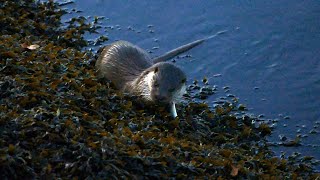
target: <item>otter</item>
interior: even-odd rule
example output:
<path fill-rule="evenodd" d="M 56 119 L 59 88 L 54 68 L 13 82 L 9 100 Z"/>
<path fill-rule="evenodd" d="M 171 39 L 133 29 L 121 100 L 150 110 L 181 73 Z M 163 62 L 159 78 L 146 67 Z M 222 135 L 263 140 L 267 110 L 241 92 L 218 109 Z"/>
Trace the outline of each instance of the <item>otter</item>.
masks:
<path fill-rule="evenodd" d="M 132 43 L 125 41 L 117 41 L 104 47 L 96 62 L 96 69 L 98 77 L 103 77 L 113 82 L 114 85 L 121 91 L 140 96 L 146 101 L 151 102 L 169 104 L 172 116 L 175 118 L 177 114 L 175 105 L 186 91 L 186 76 L 184 72 L 175 65 L 166 61 L 200 44 L 205 41 L 225 32 L 226 31 L 221 31 L 210 37 L 198 40 L 172 50 L 159 57 L 152 59 L 147 52 Z"/>

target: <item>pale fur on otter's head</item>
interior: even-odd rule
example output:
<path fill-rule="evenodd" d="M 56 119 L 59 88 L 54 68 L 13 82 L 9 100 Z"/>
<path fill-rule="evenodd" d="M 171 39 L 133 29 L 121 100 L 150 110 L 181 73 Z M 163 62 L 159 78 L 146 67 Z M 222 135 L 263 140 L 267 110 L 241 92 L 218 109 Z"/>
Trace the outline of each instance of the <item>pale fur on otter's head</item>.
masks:
<path fill-rule="evenodd" d="M 173 103 L 177 102 L 186 91 L 186 76 L 183 71 L 174 65 L 170 63 L 164 62 L 159 62 L 142 72 L 140 76 L 133 83 L 131 87 L 133 87 L 132 91 L 138 92 L 145 99 L 149 101 L 167 103 Z"/>

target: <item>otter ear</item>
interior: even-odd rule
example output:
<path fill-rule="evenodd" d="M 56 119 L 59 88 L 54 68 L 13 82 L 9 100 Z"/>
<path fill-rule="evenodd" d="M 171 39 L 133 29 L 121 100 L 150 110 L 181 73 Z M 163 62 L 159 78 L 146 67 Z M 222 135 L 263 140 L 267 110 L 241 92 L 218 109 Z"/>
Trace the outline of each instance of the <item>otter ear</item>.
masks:
<path fill-rule="evenodd" d="M 155 66 L 154 73 L 157 73 L 159 69 L 160 68 L 156 67 Z"/>

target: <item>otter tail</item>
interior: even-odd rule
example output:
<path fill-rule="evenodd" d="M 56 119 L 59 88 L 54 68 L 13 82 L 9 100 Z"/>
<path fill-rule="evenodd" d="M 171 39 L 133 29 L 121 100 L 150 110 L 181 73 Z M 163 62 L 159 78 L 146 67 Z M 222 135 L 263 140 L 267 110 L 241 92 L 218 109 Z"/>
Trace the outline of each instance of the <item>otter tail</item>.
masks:
<path fill-rule="evenodd" d="M 197 46 L 205 41 L 215 37 L 228 31 L 226 30 L 222 31 L 220 31 L 216 33 L 213 35 L 209 36 L 209 37 L 194 41 L 185 45 L 179 47 L 164 54 L 164 55 L 154 58 L 153 61 L 154 64 L 159 62 L 163 62 L 171 59 L 176 56 L 189 50 L 196 46 Z"/>

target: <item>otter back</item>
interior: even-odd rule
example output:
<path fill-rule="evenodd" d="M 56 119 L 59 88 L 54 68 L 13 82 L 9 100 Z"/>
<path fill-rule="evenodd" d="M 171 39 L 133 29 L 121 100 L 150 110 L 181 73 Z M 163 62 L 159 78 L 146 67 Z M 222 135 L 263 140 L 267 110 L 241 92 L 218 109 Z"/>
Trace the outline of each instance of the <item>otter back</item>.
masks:
<path fill-rule="evenodd" d="M 128 42 L 124 41 L 118 41 L 109 45 L 104 48 L 96 63 L 96 67 L 98 74 L 98 76 L 107 78 L 113 82 L 118 89 L 123 89 L 128 82 L 131 82 L 141 75 L 144 70 L 152 66 L 152 60 L 146 52 L 140 48 Z"/>

